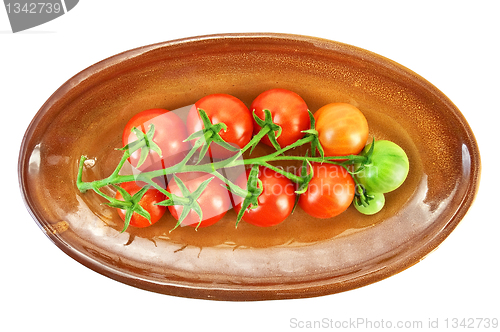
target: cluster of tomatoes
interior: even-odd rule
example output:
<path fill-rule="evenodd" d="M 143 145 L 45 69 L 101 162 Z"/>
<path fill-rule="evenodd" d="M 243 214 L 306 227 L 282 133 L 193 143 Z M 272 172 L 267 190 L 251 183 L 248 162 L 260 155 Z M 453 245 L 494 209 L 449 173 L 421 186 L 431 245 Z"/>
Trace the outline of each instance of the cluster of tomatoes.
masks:
<path fill-rule="evenodd" d="M 194 192 L 203 186 L 203 191 L 196 197 L 203 216 L 200 221 L 200 211 L 192 210 L 183 215 L 184 205 L 161 206 L 157 204 L 168 199 L 165 192 L 151 187 L 142 195 L 138 204 L 149 213 L 150 219 L 135 213 L 130 217 L 130 226 L 147 227 L 157 222 L 168 209 L 178 221 L 182 214 L 182 225 L 205 227 L 216 223 L 233 207 L 245 222 L 262 227 L 277 225 L 285 220 L 297 205 L 310 215 L 317 218 L 331 218 L 343 212 L 353 203 L 361 213 L 372 214 L 381 209 L 384 203 L 384 194 L 400 186 L 408 173 L 408 158 L 400 147 L 390 141 L 377 141 L 374 146 L 366 145 L 368 138 L 368 123 L 361 111 L 352 105 L 344 103 L 334 103 L 323 106 L 311 116 L 305 101 L 296 93 L 283 89 L 273 89 L 264 92 L 255 98 L 249 107 L 236 97 L 226 94 L 211 94 L 197 101 L 190 110 L 185 123 L 176 113 L 161 109 L 152 109 L 141 112 L 129 120 L 123 132 L 123 143 L 125 147 L 138 138 L 133 127 L 146 133 L 152 124 L 155 128 L 152 140 L 160 150 L 161 154 L 150 148 L 146 154 L 140 149 L 130 154 L 129 162 L 140 171 L 144 172 L 171 167 L 181 162 L 193 147 L 187 138 L 205 128 L 199 110 L 203 110 L 213 124 L 224 123 L 224 129 L 219 132 L 220 138 L 238 149 L 246 149 L 251 141 L 261 130 L 262 121 L 270 111 L 272 122 L 281 128 L 276 140 L 280 148 L 285 148 L 312 134 L 318 139 L 322 155 L 327 162 L 321 162 L 315 157 L 305 163 L 306 169 L 288 177 L 262 164 L 252 168 L 240 168 L 240 174 L 235 177 L 234 184 L 244 189 L 253 187 L 253 204 L 247 205 L 249 199 L 233 193 L 224 181 L 207 173 L 195 172 L 177 173 L 175 178 L 166 176 L 159 180 L 167 192 L 179 196 Z M 366 156 L 366 162 L 356 166 L 358 171 L 354 172 L 340 163 L 330 162 L 329 156 Z M 236 152 L 212 143 L 207 151 L 211 161 L 224 160 L 233 156 Z M 115 198 L 121 200 L 125 194 L 133 196 L 143 188 L 135 182 L 124 182 L 120 186 Z M 277 147 L 271 135 L 264 135 L 259 143 Z M 307 185 L 299 191 L 300 183 L 291 179 L 307 179 Z M 118 208 L 119 215 L 125 220 L 127 211 Z M 250 187 L 253 172 L 255 185 Z"/>

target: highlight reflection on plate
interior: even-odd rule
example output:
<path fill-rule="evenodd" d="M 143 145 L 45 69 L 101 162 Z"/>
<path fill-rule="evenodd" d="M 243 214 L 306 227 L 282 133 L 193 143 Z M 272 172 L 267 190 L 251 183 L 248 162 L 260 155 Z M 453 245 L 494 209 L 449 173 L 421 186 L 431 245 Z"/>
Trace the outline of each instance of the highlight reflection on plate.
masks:
<path fill-rule="evenodd" d="M 274 34 L 232 34 L 200 37 L 147 46 L 119 54 L 89 67 L 69 80 L 51 96 L 36 115 L 27 131 L 22 145 L 19 162 L 20 185 L 28 208 L 36 221 L 51 240 L 71 257 L 92 269 L 121 282 L 152 291 L 179 296 L 228 300 L 255 300 L 320 296 L 363 286 L 390 276 L 416 263 L 441 243 L 459 223 L 472 203 L 478 187 L 480 162 L 476 141 L 465 119 L 451 101 L 427 81 L 404 67 L 376 54 L 344 44 L 310 37 Z M 129 229 L 122 234 L 120 221 L 114 210 L 101 205 L 97 195 L 79 193 L 75 185 L 80 155 L 87 155 L 85 176 L 89 179 L 107 177 L 122 155 L 113 149 L 121 147 L 121 131 L 130 117 L 147 108 L 175 109 L 191 104 L 209 93 L 227 93 L 236 96 L 248 105 L 261 92 L 274 87 L 286 88 L 302 96 L 312 112 L 329 102 L 348 102 L 359 108 L 368 120 L 371 136 L 396 142 L 407 152 L 410 162 L 410 174 L 403 186 L 386 196 L 387 204 L 383 211 L 373 216 L 362 216 L 351 207 L 343 214 L 331 220 L 315 220 L 298 210 L 282 224 L 271 228 L 259 228 L 243 223 L 234 228 L 235 213 L 231 210 L 218 224 L 196 231 L 189 226 L 169 232 L 175 222 L 171 216 L 146 229 Z"/>

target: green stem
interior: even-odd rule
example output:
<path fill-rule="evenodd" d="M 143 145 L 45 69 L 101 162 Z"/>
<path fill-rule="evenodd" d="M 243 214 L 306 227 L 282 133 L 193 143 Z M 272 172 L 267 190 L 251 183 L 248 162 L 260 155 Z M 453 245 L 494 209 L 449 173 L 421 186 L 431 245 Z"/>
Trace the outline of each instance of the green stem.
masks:
<path fill-rule="evenodd" d="M 287 161 L 294 160 L 301 161 L 308 160 L 312 162 L 328 163 L 341 165 L 344 162 L 338 162 L 348 160 L 352 163 L 363 163 L 367 158 L 363 156 L 351 155 L 347 156 L 342 156 L 316 157 L 294 156 L 277 156 L 270 158 L 270 156 L 267 156 L 244 160 L 244 164 L 249 164 L 258 163 L 262 161 L 266 162 L 271 161 Z M 338 159 L 340 161 L 334 161 Z"/>
<path fill-rule="evenodd" d="M 311 162 L 319 162 L 337 164 L 343 164 L 334 160 L 348 160 L 352 163 L 362 163 L 366 161 L 366 157 L 354 155 L 345 156 L 319 157 L 291 156 L 277 156 L 282 152 L 290 149 L 290 145 L 272 154 L 255 158 L 247 159 L 233 159 L 230 161 L 220 161 L 215 163 L 196 165 L 175 165 L 169 168 L 142 173 L 138 175 L 118 175 L 119 167 L 109 177 L 91 182 L 83 182 L 82 177 L 83 167 L 86 157 L 82 156 L 80 163 L 77 179 L 77 187 L 82 192 L 92 189 L 99 188 L 108 185 L 139 180 L 150 183 L 150 180 L 156 177 L 170 174 L 178 172 L 204 172 L 211 173 L 215 170 L 222 168 L 226 168 L 244 165 L 250 165 L 255 164 L 267 167 L 268 163 L 272 161 L 290 161 L 294 160 L 299 161 L 309 160 Z M 293 180 L 295 175 L 287 172 L 288 174 L 280 173 Z M 121 166 L 126 158 L 122 158 Z"/>
<path fill-rule="evenodd" d="M 105 194 L 101 191 L 100 190 L 99 188 L 94 188 L 94 191 L 101 196 L 110 202 L 120 201 L 116 199 L 117 198 L 111 197 Z"/>
<path fill-rule="evenodd" d="M 238 166 L 243 165 L 257 164 L 261 165 L 263 161 L 266 162 L 276 160 L 304 160 L 302 159 L 285 159 L 293 156 L 284 156 L 283 158 L 277 157 L 279 155 L 289 150 L 305 144 L 311 142 L 313 139 L 313 137 L 305 137 L 288 146 L 274 152 L 274 153 L 264 156 L 244 160 L 232 158 L 233 160 L 229 161 L 225 160 L 214 163 L 213 166 L 216 169 Z M 263 137 L 267 132 L 265 128 L 258 133 L 263 133 Z M 251 146 L 249 142 L 249 144 L 243 148 L 247 150 L 249 146 Z M 322 158 L 315 158 L 319 160 L 323 160 Z M 300 158 L 306 158 L 305 156 Z M 190 171 L 195 171 L 194 169 Z"/>
<path fill-rule="evenodd" d="M 221 174 L 217 171 L 215 171 L 210 174 L 214 175 L 225 183 L 231 190 L 231 191 L 239 196 L 244 197 L 248 194 L 247 190 L 242 189 L 241 187 L 235 184 Z"/>
<path fill-rule="evenodd" d="M 126 150 L 123 155 L 119 163 L 112 174 L 111 173 L 111 177 L 115 177 L 119 175 L 118 174 L 127 160 L 130 156 L 130 154 L 129 150 Z"/>
<path fill-rule="evenodd" d="M 284 176 L 297 183 L 301 183 L 304 181 L 301 177 L 294 174 L 290 172 L 287 172 L 282 169 L 278 167 L 276 167 L 266 162 L 262 162 L 262 164 L 261 165 L 266 167 Z"/>
<path fill-rule="evenodd" d="M 84 163 L 87 159 L 86 156 L 82 155 L 80 159 L 79 164 L 78 170 L 77 179 L 76 183 L 79 190 L 83 192 L 87 190 L 81 190 L 81 185 L 85 183 L 83 182 L 82 178 L 83 174 L 83 169 Z"/>
<path fill-rule="evenodd" d="M 150 180 L 146 182 L 165 195 L 168 199 L 175 200 L 177 203 L 182 205 L 190 203 L 190 199 L 185 197 L 178 196 L 169 192 L 151 179 Z"/>
<path fill-rule="evenodd" d="M 203 145 L 203 141 L 202 139 L 198 139 L 192 147 L 190 151 L 188 153 L 178 165 L 175 166 L 177 166 L 180 168 L 181 168 L 186 165 L 186 164 L 189 160 L 199 148 Z"/>
<path fill-rule="evenodd" d="M 106 178 L 99 180 L 88 182 L 77 181 L 77 188 L 83 193 L 90 189 L 95 190 L 96 188 L 100 188 L 108 185 L 134 181 L 136 180 L 137 176 L 133 175 L 116 175 L 112 174 L 112 175 Z"/>
<path fill-rule="evenodd" d="M 307 136 L 303 138 L 302 138 L 291 144 L 269 155 L 271 158 L 279 155 L 282 154 L 287 151 L 292 149 L 303 145 L 311 142 L 315 139 L 314 138 L 313 136 Z"/>
<path fill-rule="evenodd" d="M 267 126 L 263 128 L 250 140 L 250 141 L 246 146 L 241 149 L 241 154 L 242 154 L 251 147 L 258 143 L 269 131 L 271 129 Z"/>
<path fill-rule="evenodd" d="M 153 181 L 154 177 L 163 176 L 179 172 L 204 172 L 211 173 L 220 179 L 237 194 L 244 197 L 247 192 L 230 181 L 217 171 L 218 169 L 246 165 L 258 165 L 267 167 L 298 183 L 302 183 L 303 179 L 295 174 L 283 170 L 270 164 L 269 162 L 276 161 L 304 161 L 328 163 L 340 165 L 347 169 L 346 164 L 347 160 L 349 164 L 358 163 L 366 163 L 367 157 L 355 155 L 343 156 L 315 157 L 301 156 L 279 156 L 287 151 L 311 142 L 314 140 L 314 136 L 310 135 L 298 140 L 292 144 L 278 150 L 268 155 L 244 160 L 238 157 L 250 148 L 254 146 L 269 132 L 270 128 L 267 126 L 260 130 L 244 148 L 237 152 L 237 157 L 234 156 L 228 159 L 213 163 L 190 165 L 186 165 L 195 152 L 204 145 L 203 139 L 198 139 L 189 152 L 180 163 L 165 169 L 141 173 L 137 175 L 118 175 L 126 161 L 130 156 L 130 152 L 126 149 L 119 163 L 114 171 L 109 177 L 91 182 L 82 182 L 83 167 L 87 157 L 81 156 L 77 178 L 77 187 L 82 192 L 92 189 L 105 198 L 110 199 L 97 189 L 107 185 L 116 184 L 133 181 L 143 181 L 151 185 L 162 192 L 170 199 L 174 196 Z M 183 197 L 176 197 L 179 201 L 183 201 Z"/>

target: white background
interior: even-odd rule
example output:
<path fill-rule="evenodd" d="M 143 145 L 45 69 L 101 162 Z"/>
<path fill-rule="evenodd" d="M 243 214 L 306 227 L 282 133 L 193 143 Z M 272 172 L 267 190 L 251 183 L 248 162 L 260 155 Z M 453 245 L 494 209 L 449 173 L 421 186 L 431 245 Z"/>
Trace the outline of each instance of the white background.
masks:
<path fill-rule="evenodd" d="M 214 327 L 224 331 L 276 331 L 299 330 L 289 324 L 292 317 L 304 321 L 327 319 L 346 321 L 363 318 L 375 321 L 423 321 L 425 327 L 430 319 L 438 319 L 442 328 L 446 318 L 500 318 L 499 289 L 499 198 L 498 163 L 499 106 L 498 99 L 500 69 L 498 1 L 259 1 L 126 1 L 86 0 L 65 15 L 45 24 L 17 34 L 12 34 L 5 9 L 0 8 L 0 109 L 5 125 L 0 136 L 2 149 L 1 233 L 0 250 L 2 257 L 0 275 L 0 331 L 30 330 L 77 331 L 172 331 L 176 329 L 193 330 Z M 311 299 L 238 303 L 186 299 L 151 293 L 122 284 L 93 272 L 68 257 L 47 239 L 27 212 L 18 187 L 17 162 L 20 144 L 27 126 L 38 110 L 54 91 L 74 74 L 103 59 L 131 48 L 184 37 L 227 32 L 280 32 L 316 36 L 354 45 L 388 57 L 418 73 L 436 86 L 454 102 L 466 117 L 478 140 L 482 157 L 482 181 L 476 201 L 462 222 L 440 247 L 415 266 L 383 281 L 353 291 Z"/>

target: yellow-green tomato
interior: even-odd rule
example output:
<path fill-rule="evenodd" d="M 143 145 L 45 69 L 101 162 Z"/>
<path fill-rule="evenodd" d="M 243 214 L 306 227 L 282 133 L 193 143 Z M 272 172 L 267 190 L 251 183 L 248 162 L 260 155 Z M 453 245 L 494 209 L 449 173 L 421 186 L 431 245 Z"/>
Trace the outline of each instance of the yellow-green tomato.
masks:
<path fill-rule="evenodd" d="M 372 215 L 378 213 L 382 209 L 385 204 L 385 198 L 384 194 L 380 193 L 376 193 L 372 194 L 368 194 L 373 198 L 369 200 L 368 204 L 363 205 L 356 199 L 353 200 L 353 203 L 356 209 L 361 213 L 367 215 Z"/>
<path fill-rule="evenodd" d="M 409 171 L 409 160 L 404 150 L 399 146 L 391 141 L 383 140 L 379 140 L 374 143 L 373 153 L 371 156 L 371 163 L 367 164 L 363 170 L 356 175 L 359 183 L 363 185 L 367 192 L 372 193 L 386 193 L 397 189 L 405 180 Z M 360 154 L 366 156 L 370 150 L 371 144 L 368 144 Z"/>

